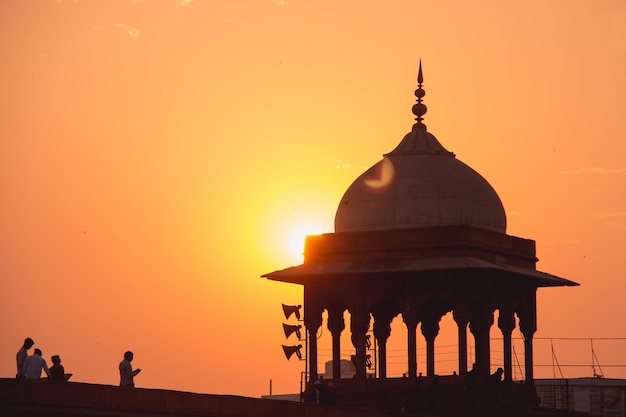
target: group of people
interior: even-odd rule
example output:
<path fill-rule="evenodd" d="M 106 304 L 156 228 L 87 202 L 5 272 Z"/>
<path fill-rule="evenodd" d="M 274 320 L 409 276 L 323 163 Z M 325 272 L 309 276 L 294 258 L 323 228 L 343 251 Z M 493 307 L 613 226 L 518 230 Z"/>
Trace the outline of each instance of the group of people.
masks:
<path fill-rule="evenodd" d="M 42 355 L 42 351 L 38 348 L 34 349 L 33 355 L 28 356 L 28 350 L 34 346 L 34 341 L 30 338 L 26 338 L 22 346 L 18 351 L 16 356 L 17 368 L 16 379 L 40 379 L 43 371 L 51 381 L 60 381 L 64 382 L 67 380 L 64 368 L 61 364 L 61 359 L 59 355 L 54 355 L 50 358 L 53 364 L 49 369 L 46 362 Z M 134 357 L 133 351 L 128 351 L 124 353 L 124 358 L 119 364 L 120 382 L 120 386 L 125 387 L 134 387 L 134 377 L 141 372 L 140 368 L 133 370 L 131 363 Z"/>
<path fill-rule="evenodd" d="M 65 381 L 65 373 L 63 365 L 61 365 L 61 359 L 59 355 L 54 355 L 50 358 L 53 364 L 49 369 L 46 362 L 42 356 L 42 352 L 39 348 L 35 348 L 33 355 L 28 356 L 28 350 L 35 344 L 32 338 L 26 338 L 22 346 L 19 350 L 16 356 L 17 368 L 16 378 L 21 379 L 40 379 L 42 372 L 45 372 L 49 379 L 53 381 Z"/>

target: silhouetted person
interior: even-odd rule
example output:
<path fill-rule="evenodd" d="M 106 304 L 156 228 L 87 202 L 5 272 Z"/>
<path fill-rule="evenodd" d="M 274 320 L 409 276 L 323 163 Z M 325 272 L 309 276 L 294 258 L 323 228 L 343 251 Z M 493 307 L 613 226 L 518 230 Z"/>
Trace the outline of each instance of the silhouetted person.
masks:
<path fill-rule="evenodd" d="M 491 374 L 488 378 L 486 382 L 488 394 L 494 398 L 499 396 L 500 394 L 502 383 L 502 376 L 504 372 L 503 368 L 499 367 L 493 374 Z"/>
<path fill-rule="evenodd" d="M 332 380 L 327 383 L 327 401 L 325 401 L 329 404 L 333 404 L 335 400 L 335 392 L 334 383 Z"/>
<path fill-rule="evenodd" d="M 499 367 L 496 371 L 495 373 L 491 374 L 489 378 L 489 382 L 492 384 L 496 384 L 501 382 L 502 380 L 502 376 L 504 372 L 503 368 Z"/>
<path fill-rule="evenodd" d="M 125 387 L 134 387 L 134 376 L 141 372 L 141 369 L 133 370 L 131 363 L 134 357 L 133 352 L 127 351 L 124 355 L 124 359 L 120 362 L 119 366 L 120 376 L 120 386 Z"/>
<path fill-rule="evenodd" d="M 49 368 L 50 374 L 50 381 L 56 381 L 65 382 L 65 373 L 63 365 L 61 365 L 61 359 L 59 355 L 55 355 L 51 357 L 53 365 Z"/>
<path fill-rule="evenodd" d="M 22 347 L 18 351 L 16 357 L 17 369 L 16 378 L 22 378 L 24 375 L 24 367 L 28 353 L 27 351 L 34 345 L 34 341 L 30 338 L 26 338 L 24 342 Z"/>
<path fill-rule="evenodd" d="M 33 355 L 27 357 L 25 362 L 24 369 L 24 374 L 25 378 L 30 379 L 40 379 L 42 371 L 43 370 L 49 378 L 50 372 L 47 365 L 45 360 L 42 356 L 42 352 L 40 349 L 36 348 Z"/>
<path fill-rule="evenodd" d="M 466 373 L 464 380 L 465 389 L 470 390 L 472 390 L 476 385 L 478 381 L 478 371 L 476 367 L 476 364 L 474 363 L 471 370 Z"/>
<path fill-rule="evenodd" d="M 318 404 L 320 403 L 320 398 L 322 386 L 322 378 L 323 378 L 320 374 L 317 379 L 313 383 L 315 395 L 315 403 Z"/>

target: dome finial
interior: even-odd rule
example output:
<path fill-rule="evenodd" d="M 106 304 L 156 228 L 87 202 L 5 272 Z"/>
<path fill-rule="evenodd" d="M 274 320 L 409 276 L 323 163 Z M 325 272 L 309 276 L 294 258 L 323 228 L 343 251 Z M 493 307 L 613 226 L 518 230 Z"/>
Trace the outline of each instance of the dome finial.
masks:
<path fill-rule="evenodd" d="M 420 59 L 418 75 L 417 79 L 418 83 L 418 87 L 415 91 L 415 95 L 417 99 L 417 103 L 412 106 L 412 111 L 415 116 L 416 123 L 414 124 L 413 128 L 419 127 L 426 128 L 426 126 L 422 123 L 424 114 L 427 112 L 427 107 L 422 103 L 422 99 L 425 95 L 425 91 L 422 87 L 423 79 L 421 59 Z"/>

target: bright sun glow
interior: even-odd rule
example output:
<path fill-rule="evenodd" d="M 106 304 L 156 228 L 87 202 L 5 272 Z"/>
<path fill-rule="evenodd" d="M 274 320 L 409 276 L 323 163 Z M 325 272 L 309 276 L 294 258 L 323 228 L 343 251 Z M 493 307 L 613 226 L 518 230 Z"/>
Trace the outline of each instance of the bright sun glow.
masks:
<path fill-rule="evenodd" d="M 302 262 L 303 258 L 304 246 L 304 242 L 307 235 L 313 235 L 322 233 L 322 229 L 318 226 L 313 224 L 302 224 L 292 229 L 291 233 L 289 234 L 287 243 L 290 255 L 296 260 Z"/>

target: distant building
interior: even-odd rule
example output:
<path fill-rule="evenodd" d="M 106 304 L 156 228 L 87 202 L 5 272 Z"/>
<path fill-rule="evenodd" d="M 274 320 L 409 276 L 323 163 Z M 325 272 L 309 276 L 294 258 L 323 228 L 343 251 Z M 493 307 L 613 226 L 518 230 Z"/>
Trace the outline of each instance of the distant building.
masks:
<path fill-rule="evenodd" d="M 584 378 L 562 379 L 539 379 L 535 380 L 537 392 L 540 398 L 540 405 L 544 407 L 561 410 L 568 410 L 586 413 L 591 417 L 624 417 L 626 409 L 626 380 L 622 379 L 596 378 L 586 377 Z"/>
<path fill-rule="evenodd" d="M 354 365 L 351 360 L 341 359 L 340 366 L 340 372 L 341 378 L 348 379 L 352 378 L 356 375 L 356 370 Z M 326 361 L 325 364 L 325 372 L 319 375 L 324 379 L 333 379 L 333 361 Z"/>

